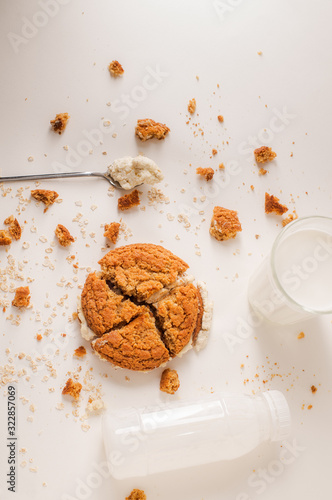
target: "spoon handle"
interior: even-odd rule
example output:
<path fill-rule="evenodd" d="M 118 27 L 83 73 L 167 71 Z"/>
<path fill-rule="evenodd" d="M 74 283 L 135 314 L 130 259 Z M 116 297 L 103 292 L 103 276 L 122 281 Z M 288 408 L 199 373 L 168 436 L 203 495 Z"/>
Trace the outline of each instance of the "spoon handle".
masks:
<path fill-rule="evenodd" d="M 97 172 L 63 172 L 59 173 L 43 174 L 38 174 L 18 176 L 0 177 L 0 182 L 13 181 L 27 180 L 50 179 L 56 179 L 70 177 L 75 177 L 96 176 L 105 178 L 105 174 Z"/>

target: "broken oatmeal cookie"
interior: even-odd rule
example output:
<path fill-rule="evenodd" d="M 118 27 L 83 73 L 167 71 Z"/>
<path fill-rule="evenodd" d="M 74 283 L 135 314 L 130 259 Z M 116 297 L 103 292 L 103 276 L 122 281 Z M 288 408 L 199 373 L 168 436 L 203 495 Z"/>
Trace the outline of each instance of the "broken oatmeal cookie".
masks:
<path fill-rule="evenodd" d="M 237 211 L 230 210 L 222 207 L 216 206 L 213 210 L 213 216 L 211 221 L 210 230 L 210 234 L 215 238 L 220 241 L 227 240 L 231 238 L 235 238 L 237 233 L 242 230 L 241 224 L 239 220 L 237 215 Z"/>
<path fill-rule="evenodd" d="M 168 295 L 153 305 L 156 310 L 156 318 L 163 331 L 162 338 L 172 357 L 179 355 L 183 348 L 189 344 L 191 339 L 194 344 L 197 336 L 201 329 L 202 323 L 203 308 L 202 299 L 199 290 L 191 283 L 186 285 L 175 287 Z"/>
<path fill-rule="evenodd" d="M 0 246 L 7 246 L 11 244 L 12 243 L 12 239 L 11 236 L 8 231 L 4 230 L 0 230 Z"/>
<path fill-rule="evenodd" d="M 48 210 L 49 206 L 53 204 L 58 197 L 59 196 L 57 192 L 50 190 L 37 189 L 31 191 L 31 196 L 38 201 L 40 201 L 45 204 L 46 208 L 44 209 L 44 213 Z"/>
<path fill-rule="evenodd" d="M 121 76 L 124 72 L 124 70 L 121 64 L 116 60 L 114 60 L 109 64 L 108 68 L 111 75 L 111 76 L 116 77 Z"/>
<path fill-rule="evenodd" d="M 169 394 L 173 394 L 179 389 L 180 385 L 178 374 L 176 370 L 167 369 L 163 371 L 160 382 L 160 390 Z"/>
<path fill-rule="evenodd" d="M 105 225 L 105 228 L 104 237 L 108 238 L 113 244 L 115 244 L 118 238 L 120 227 L 120 223 L 114 222 Z"/>
<path fill-rule="evenodd" d="M 266 146 L 261 147 L 254 150 L 255 159 L 257 163 L 263 163 L 272 161 L 277 155 L 275 152 L 273 152 L 271 148 Z"/>
<path fill-rule="evenodd" d="M 176 256 L 168 250 L 160 246 L 151 244 L 139 244 L 126 245 L 110 251 L 99 262 L 103 273 L 103 277 L 121 290 L 126 295 L 131 296 L 135 296 L 139 301 L 151 299 L 154 294 L 171 285 L 190 267 L 183 260 Z"/>
<path fill-rule="evenodd" d="M 137 489 L 133 489 L 128 498 L 127 496 L 125 500 L 146 500 L 147 498 L 144 491 L 142 490 Z"/>
<path fill-rule="evenodd" d="M 155 138 L 159 140 L 163 140 L 170 130 L 165 124 L 159 123 L 151 119 L 141 119 L 137 121 L 137 125 L 135 129 L 135 134 L 140 140 L 145 141 L 150 139 Z"/>
<path fill-rule="evenodd" d="M 273 195 L 269 195 L 266 191 L 265 196 L 265 212 L 266 214 L 275 213 L 279 215 L 281 215 L 288 211 L 288 209 L 286 206 L 279 203 L 279 198 Z"/>
<path fill-rule="evenodd" d="M 128 322 L 137 315 L 142 312 L 142 308 L 129 300 L 125 300 L 123 296 L 111 290 L 104 279 L 98 277 L 95 273 L 90 273 L 87 278 L 82 292 L 81 301 L 82 310 L 88 326 L 96 335 L 102 335 L 121 323 Z"/>
<path fill-rule="evenodd" d="M 124 211 L 136 206 L 140 205 L 139 191 L 136 189 L 131 192 L 131 193 L 123 195 L 123 196 L 118 199 L 118 209 L 122 211 Z"/>
<path fill-rule="evenodd" d="M 18 240 L 21 238 L 22 230 L 20 225 L 16 218 L 12 215 L 5 219 L 4 224 L 9 226 L 8 230 L 10 234 L 13 239 Z"/>
<path fill-rule="evenodd" d="M 190 100 L 188 104 L 188 111 L 190 114 L 194 114 L 196 109 L 196 102 L 195 98 L 194 98 Z"/>
<path fill-rule="evenodd" d="M 68 113 L 61 113 L 56 115 L 55 119 L 50 121 L 53 130 L 61 135 L 61 134 L 65 129 L 67 125 L 67 123 L 70 117 Z"/>
<path fill-rule="evenodd" d="M 71 245 L 71 243 L 75 241 L 74 237 L 72 236 L 67 228 L 61 224 L 58 224 L 55 230 L 55 234 L 58 240 L 60 245 L 64 247 Z"/>
<path fill-rule="evenodd" d="M 69 378 L 66 383 L 65 387 L 63 388 L 62 393 L 64 395 L 68 395 L 72 397 L 76 400 L 78 400 L 81 392 L 82 386 L 83 385 L 78 382 L 74 382 L 71 378 Z"/>
<path fill-rule="evenodd" d="M 211 168 L 206 168 L 198 167 L 196 170 L 196 174 L 197 174 L 205 178 L 207 180 L 205 181 L 209 181 L 213 178 L 214 174 L 214 170 Z"/>
<path fill-rule="evenodd" d="M 15 291 L 15 296 L 12 302 L 12 305 L 19 308 L 24 307 L 28 307 L 30 303 L 30 291 L 28 286 L 24 287 L 18 287 Z"/>
<path fill-rule="evenodd" d="M 94 350 L 102 359 L 106 359 L 116 366 L 137 371 L 144 371 L 153 369 L 161 365 L 169 360 L 169 353 L 166 347 L 162 341 L 153 316 L 149 309 L 145 306 L 142 306 L 143 312 L 129 323 L 117 330 L 113 330 L 92 342 L 91 345 Z"/>

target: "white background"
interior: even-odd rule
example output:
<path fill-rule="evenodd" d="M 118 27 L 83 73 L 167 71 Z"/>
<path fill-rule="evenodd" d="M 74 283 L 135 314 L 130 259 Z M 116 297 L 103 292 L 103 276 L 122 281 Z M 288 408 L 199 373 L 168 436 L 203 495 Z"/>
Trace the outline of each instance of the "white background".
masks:
<path fill-rule="evenodd" d="M 1 269 L 5 268 L 8 254 L 24 264 L 22 285 L 30 275 L 33 308 L 22 313 L 20 327 L 5 319 L 16 312 L 11 306 L 1 316 L 1 364 L 14 364 L 16 373 L 30 363 L 17 357 L 22 351 L 36 359 L 39 353 L 49 356 L 58 376 L 42 383 L 41 378 L 49 373 L 44 360 L 37 361 L 38 371 L 28 380 L 19 378 L 18 395 L 30 401 L 17 400 L 19 447 L 28 451 L 19 455 L 18 462 L 28 461 L 26 467 L 18 467 L 18 487 L 16 495 L 6 492 L 5 397 L 1 403 L 1 499 L 59 499 L 124 500 L 133 487 L 144 489 L 149 500 L 206 500 L 297 499 L 328 498 L 331 490 L 331 317 L 326 316 L 287 328 L 261 324 L 256 330 L 248 326 L 247 285 L 249 276 L 268 252 L 281 227 L 280 217 L 264 215 L 264 192 L 269 191 L 301 216 L 318 214 L 331 216 L 331 59 L 330 55 L 332 3 L 327 0 L 173 1 L 86 1 L 50 2 L 54 9 L 43 15 L 42 2 L 1 1 L 1 175 L 53 172 L 61 169 L 105 171 L 112 159 L 142 152 L 156 161 L 166 176 L 160 187 L 170 200 L 169 205 L 148 206 L 147 188 L 142 188 L 142 203 L 147 209 L 118 214 L 116 204 L 119 193 L 108 197 L 108 185 L 104 180 L 43 182 L 42 187 L 57 190 L 64 201 L 51 207 L 46 214 L 28 196 L 35 183 L 10 184 L 12 191 L 0 200 L 1 218 L 15 212 L 24 229 L 22 240 L 0 250 Z M 293 417 L 293 431 L 287 445 L 296 441 L 300 451 L 288 455 L 288 464 L 280 462 L 280 444 L 265 444 L 240 460 L 120 482 L 105 477 L 95 488 L 96 466 L 104 461 L 99 416 L 89 418 L 90 431 L 82 432 L 81 421 L 73 416 L 71 402 L 62 398 L 61 390 L 69 375 L 82 365 L 82 374 L 93 367 L 93 385 L 102 384 L 103 397 L 109 408 L 146 405 L 168 400 L 159 390 L 160 368 L 146 375 L 117 370 L 100 362 L 81 338 L 78 326 L 68 322 L 89 267 L 98 269 L 97 261 L 106 251 L 102 225 L 121 217 L 133 233 L 126 242 L 123 236 L 118 243 L 150 242 L 163 245 L 187 261 L 196 279 L 205 280 L 216 309 L 207 349 L 169 363 L 178 370 L 182 388 L 170 399 L 197 398 L 212 391 L 256 392 L 266 389 L 280 389 L 287 397 Z M 222 243 L 210 238 L 208 227 L 215 204 L 238 211 L 243 230 L 234 241 Z M 139 143 L 133 132 L 138 118 L 151 118 L 167 124 L 172 131 L 163 142 Z M 257 145 L 269 144 L 278 155 L 266 176 L 260 177 L 251 152 Z M 52 254 L 44 253 L 54 239 L 54 229 L 59 222 L 68 227 L 77 240 L 68 251 L 55 245 Z M 208 185 L 194 174 L 197 166 L 216 168 L 221 161 L 227 166 Z M 71 115 L 67 130 L 60 136 L 50 131 L 49 122 L 60 111 Z M 115 81 L 106 68 L 112 59 L 120 60 L 126 73 Z M 187 126 L 187 102 L 194 96 L 197 102 L 197 114 Z M 53 307 L 57 316 L 52 319 L 49 336 L 37 343 L 35 334 L 44 332 Z M 83 361 L 72 359 L 73 350 L 83 343 L 89 352 Z M 72 266 L 64 258 L 73 253 L 80 267 L 76 284 Z M 103 143 L 86 144 L 88 134 L 99 129 Z M 18 211 L 17 188 L 24 186 L 25 210 Z M 73 218 L 80 212 L 86 224 L 86 239 Z M 188 231 L 176 218 L 186 212 L 191 226 Z M 78 415 L 82 416 L 89 394 L 83 391 Z M 43 266 L 45 254 L 54 262 L 55 271 Z M 56 286 L 62 276 L 72 283 L 73 288 Z M 13 294 L 1 292 L 1 299 L 11 302 Z M 56 301 L 67 293 L 68 298 L 62 307 Z M 159 71 L 161 77 L 149 78 L 150 71 Z M 54 407 L 62 401 L 66 407 L 61 412 Z M 217 148 L 219 154 L 211 159 L 211 148 Z M 224 124 L 217 123 L 218 114 L 224 115 Z M 313 395 L 309 387 L 314 384 L 319 390 Z M 26 251 L 21 247 L 24 241 L 31 243 Z M 103 127 L 104 120 L 111 120 L 111 127 Z M 193 136 L 200 127 L 205 135 Z M 67 335 L 65 345 L 61 347 L 64 331 Z M 265 474 L 258 484 L 256 474 Z M 55 356 L 53 345 L 61 345 Z M 301 330 L 306 338 L 296 339 Z M 39 310 L 42 321 L 35 321 Z M 31 403 L 37 411 L 28 411 Z"/>

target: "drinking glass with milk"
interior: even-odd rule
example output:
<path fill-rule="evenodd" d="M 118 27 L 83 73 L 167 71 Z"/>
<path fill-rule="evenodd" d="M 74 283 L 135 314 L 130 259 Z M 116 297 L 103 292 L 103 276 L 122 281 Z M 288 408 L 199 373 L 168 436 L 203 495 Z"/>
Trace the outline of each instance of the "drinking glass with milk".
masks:
<path fill-rule="evenodd" d="M 299 218 L 287 225 L 275 240 L 271 253 L 265 259 L 249 281 L 248 300 L 255 312 L 272 322 L 282 324 L 289 324 L 304 320 L 318 314 L 332 313 L 332 218 L 317 216 Z"/>

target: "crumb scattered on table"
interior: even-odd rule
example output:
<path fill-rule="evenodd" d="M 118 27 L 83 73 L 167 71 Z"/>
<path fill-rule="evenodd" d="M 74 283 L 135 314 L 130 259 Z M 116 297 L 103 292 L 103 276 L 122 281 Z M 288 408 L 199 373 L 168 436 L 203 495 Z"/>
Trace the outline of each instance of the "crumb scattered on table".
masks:
<path fill-rule="evenodd" d="M 116 77 L 121 76 L 124 72 L 124 70 L 121 64 L 116 60 L 114 60 L 109 64 L 108 68 L 111 75 L 111 76 Z"/>
<path fill-rule="evenodd" d="M 305 337 L 305 335 L 303 331 L 301 332 L 297 335 L 297 339 L 301 339 Z"/>
<path fill-rule="evenodd" d="M 18 240 L 21 238 L 22 230 L 20 225 L 16 218 L 12 215 L 5 219 L 4 224 L 9 226 L 8 230 L 10 234 L 13 239 Z"/>
<path fill-rule="evenodd" d="M 127 499 L 124 500 L 146 500 L 147 497 L 146 496 L 144 491 L 142 490 L 137 489 L 133 489 L 129 496 L 125 498 Z"/>
<path fill-rule="evenodd" d="M 79 382 L 75 382 L 70 378 L 69 378 L 66 383 L 65 387 L 63 388 L 62 393 L 64 395 L 68 395 L 72 397 L 76 400 L 78 400 L 81 392 L 82 386 Z"/>
<path fill-rule="evenodd" d="M 265 196 L 265 212 L 266 214 L 275 213 L 279 215 L 281 215 L 285 213 L 288 209 L 286 206 L 279 203 L 280 199 L 273 195 L 269 195 L 266 191 Z"/>
<path fill-rule="evenodd" d="M 218 117 L 217 117 L 219 122 L 222 123 L 224 122 L 224 117 L 222 115 L 218 115 Z"/>
<path fill-rule="evenodd" d="M 216 239 L 220 241 L 229 240 L 227 239 L 235 238 L 238 232 L 242 231 L 241 223 L 238 218 L 237 211 L 230 210 L 219 206 L 215 206 L 213 210 L 213 216 L 211 220 L 210 230 L 210 234 Z"/>
<path fill-rule="evenodd" d="M 18 287 L 15 291 L 15 296 L 12 302 L 12 305 L 19 308 L 24 307 L 28 307 L 30 303 L 30 291 L 28 286 L 24 287 Z"/>
<path fill-rule="evenodd" d="M 188 111 L 190 114 L 194 114 L 194 113 L 196 109 L 196 102 L 195 98 L 194 98 L 190 100 L 188 104 Z"/>
<path fill-rule="evenodd" d="M 284 228 L 287 224 L 288 224 L 294 220 L 295 220 L 299 217 L 298 216 L 296 212 L 292 212 L 294 213 L 288 215 L 287 217 L 282 220 L 282 224 Z"/>
<path fill-rule="evenodd" d="M 7 246 L 11 244 L 12 240 L 12 239 L 8 231 L 4 230 L 0 230 L 0 246 Z"/>
<path fill-rule="evenodd" d="M 131 192 L 132 193 L 126 194 L 118 199 L 118 209 L 122 211 L 128 210 L 132 207 L 140 205 L 139 193 L 137 189 L 136 189 Z"/>
<path fill-rule="evenodd" d="M 81 346 L 76 349 L 75 348 L 74 355 L 75 357 L 79 357 L 80 358 L 85 356 L 87 352 L 84 346 Z"/>
<path fill-rule="evenodd" d="M 197 174 L 205 178 L 207 180 L 205 181 L 209 181 L 213 178 L 214 174 L 214 171 L 211 167 L 207 168 L 198 167 L 196 170 L 196 174 Z"/>
<path fill-rule="evenodd" d="M 257 163 L 263 163 L 272 161 L 277 155 L 275 152 L 273 152 L 271 148 L 266 146 L 261 147 L 254 150 L 255 159 Z"/>
<path fill-rule="evenodd" d="M 37 189 L 31 191 L 31 196 L 38 201 L 40 201 L 45 204 L 46 208 L 44 209 L 44 213 L 48 210 L 49 206 L 53 204 L 58 197 L 59 196 L 57 192 L 50 190 Z"/>
<path fill-rule="evenodd" d="M 58 240 L 60 245 L 64 247 L 71 245 L 71 243 L 75 241 L 74 237 L 72 236 L 67 228 L 61 224 L 58 224 L 55 230 L 55 234 Z"/>
<path fill-rule="evenodd" d="M 160 390 L 169 394 L 173 394 L 179 389 L 180 385 L 178 374 L 176 370 L 167 369 L 165 370 L 164 370 L 161 376 L 160 385 Z"/>
<path fill-rule="evenodd" d="M 135 129 L 135 134 L 141 141 L 145 141 L 150 139 L 155 138 L 159 140 L 163 140 L 170 130 L 165 124 L 159 123 L 151 119 L 141 119 L 137 121 L 137 125 Z"/>
<path fill-rule="evenodd" d="M 113 244 L 115 244 L 118 238 L 120 228 L 120 224 L 116 222 L 111 222 L 113 223 L 107 224 L 106 223 L 105 228 L 104 237 L 108 238 Z"/>
<path fill-rule="evenodd" d="M 70 117 L 68 113 L 61 113 L 56 115 L 55 119 L 50 121 L 53 130 L 61 135 L 61 134 L 65 129 L 67 125 L 68 121 Z"/>

